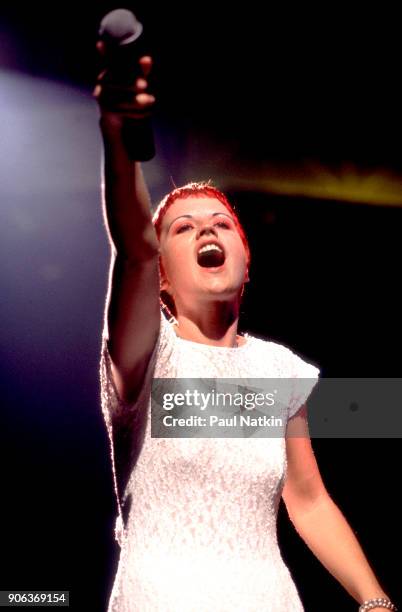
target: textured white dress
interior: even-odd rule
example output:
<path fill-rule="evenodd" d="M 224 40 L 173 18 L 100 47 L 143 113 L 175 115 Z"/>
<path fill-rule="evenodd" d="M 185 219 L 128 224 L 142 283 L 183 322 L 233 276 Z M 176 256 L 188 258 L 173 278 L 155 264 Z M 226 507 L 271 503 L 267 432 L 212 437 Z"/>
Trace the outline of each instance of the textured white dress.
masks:
<path fill-rule="evenodd" d="M 109 435 L 118 509 L 116 536 L 121 548 L 120 557 L 108 608 L 110 612 L 302 612 L 303 608 L 295 585 L 278 547 L 276 525 L 278 507 L 286 473 L 285 437 L 267 438 L 152 438 L 150 434 L 150 389 L 152 378 L 215 378 L 303 378 L 311 381 L 288 407 L 288 419 L 303 405 L 319 376 L 319 370 L 282 345 L 247 335 L 244 345 L 234 348 L 216 347 L 179 339 L 171 325 L 162 314 L 160 334 L 149 364 L 143 388 L 135 406 L 120 402 L 113 381 L 105 331 L 103 335 L 100 376 L 101 380 L 102 408 Z"/>

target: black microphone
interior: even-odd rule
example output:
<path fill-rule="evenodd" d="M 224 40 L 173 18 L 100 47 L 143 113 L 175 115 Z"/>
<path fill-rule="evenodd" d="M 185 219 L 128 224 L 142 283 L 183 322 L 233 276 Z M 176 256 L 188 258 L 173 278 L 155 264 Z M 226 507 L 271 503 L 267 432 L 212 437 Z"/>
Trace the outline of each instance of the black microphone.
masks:
<path fill-rule="evenodd" d="M 126 89 L 134 84 L 141 73 L 138 62 L 139 58 L 147 54 L 145 50 L 146 46 L 144 35 L 143 26 L 132 12 L 126 9 L 116 9 L 105 15 L 101 21 L 99 28 L 99 38 L 104 44 L 105 53 L 104 57 L 106 73 L 102 81 L 105 85 L 104 105 L 113 108 L 113 104 L 121 104 L 132 102 L 132 93 Z M 153 158 L 155 154 L 155 149 L 152 125 L 150 116 L 142 117 L 126 117 L 123 122 L 122 135 L 129 156 L 132 160 L 147 161 Z"/>

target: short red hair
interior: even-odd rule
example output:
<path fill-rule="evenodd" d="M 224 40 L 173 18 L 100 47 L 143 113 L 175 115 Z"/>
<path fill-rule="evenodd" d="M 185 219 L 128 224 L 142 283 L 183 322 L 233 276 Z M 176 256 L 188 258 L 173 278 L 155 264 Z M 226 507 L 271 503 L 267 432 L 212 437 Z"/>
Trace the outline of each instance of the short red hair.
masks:
<path fill-rule="evenodd" d="M 192 182 L 180 187 L 176 188 L 165 196 L 161 201 L 155 211 L 152 220 L 158 239 L 160 238 L 163 218 L 170 207 L 176 200 L 192 197 L 202 197 L 204 196 L 216 199 L 222 203 L 230 213 L 234 221 L 237 230 L 243 243 L 246 253 L 247 267 L 249 267 L 251 256 L 249 245 L 245 232 L 239 220 L 234 208 L 229 202 L 225 195 L 209 182 Z M 162 308 L 167 311 L 169 316 L 176 316 L 176 311 L 173 299 L 167 292 L 161 290 L 161 297 L 160 299 Z"/>
<path fill-rule="evenodd" d="M 157 208 L 153 216 L 152 221 L 156 231 L 158 239 L 160 238 L 162 222 L 167 211 L 174 202 L 179 199 L 185 199 L 191 197 L 200 197 L 204 196 L 217 199 L 227 208 L 234 220 L 235 225 L 243 243 L 246 253 L 247 261 L 247 265 L 249 265 L 251 257 L 248 241 L 244 230 L 233 207 L 224 194 L 209 182 L 192 182 L 180 187 L 176 188 L 163 198 Z"/>

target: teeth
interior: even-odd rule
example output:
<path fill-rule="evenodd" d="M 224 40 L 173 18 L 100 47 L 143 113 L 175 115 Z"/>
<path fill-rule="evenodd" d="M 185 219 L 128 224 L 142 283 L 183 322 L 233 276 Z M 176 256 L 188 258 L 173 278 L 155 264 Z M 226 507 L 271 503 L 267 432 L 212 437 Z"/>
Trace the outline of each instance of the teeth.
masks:
<path fill-rule="evenodd" d="M 218 246 L 214 244 L 208 244 L 204 246 L 199 250 L 199 254 L 209 251 L 215 250 L 221 253 L 223 252 L 221 248 Z"/>

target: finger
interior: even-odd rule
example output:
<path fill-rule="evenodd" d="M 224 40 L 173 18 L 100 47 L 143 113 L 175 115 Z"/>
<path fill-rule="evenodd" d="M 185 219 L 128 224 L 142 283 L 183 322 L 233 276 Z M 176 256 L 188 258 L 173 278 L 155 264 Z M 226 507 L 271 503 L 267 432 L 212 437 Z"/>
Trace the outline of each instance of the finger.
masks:
<path fill-rule="evenodd" d="M 105 56 L 105 46 L 104 42 L 100 41 L 97 41 L 96 46 L 96 48 L 99 54 L 103 56 L 104 54 Z"/>
<path fill-rule="evenodd" d="M 101 86 L 98 84 L 97 84 L 94 89 L 92 93 L 93 97 L 98 98 L 99 98 L 101 91 Z"/>
<path fill-rule="evenodd" d="M 139 59 L 139 63 L 143 72 L 144 76 L 148 76 L 150 72 L 152 67 L 153 61 L 151 56 L 144 56 Z"/>
<path fill-rule="evenodd" d="M 140 93 L 146 89 L 147 89 L 148 85 L 148 83 L 146 79 L 142 78 L 139 78 L 136 80 L 135 87 L 136 92 Z"/>
<path fill-rule="evenodd" d="M 155 101 L 155 97 L 149 94 L 141 93 L 137 94 L 135 99 L 136 99 L 137 104 L 142 107 L 153 104 Z"/>
<path fill-rule="evenodd" d="M 97 77 L 97 81 L 100 83 L 104 78 L 107 72 L 106 70 L 102 70 Z"/>

